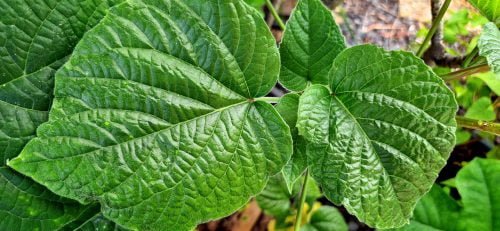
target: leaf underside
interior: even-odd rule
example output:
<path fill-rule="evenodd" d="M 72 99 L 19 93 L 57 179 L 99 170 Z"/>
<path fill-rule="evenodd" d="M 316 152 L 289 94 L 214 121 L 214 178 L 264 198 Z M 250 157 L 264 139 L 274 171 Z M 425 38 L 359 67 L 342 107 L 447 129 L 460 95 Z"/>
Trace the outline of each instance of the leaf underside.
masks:
<path fill-rule="evenodd" d="M 246 203 L 250 197 L 261 191 L 270 176 L 276 174 L 290 158 L 292 141 L 288 127 L 271 105 L 252 99 L 265 95 L 275 84 L 279 70 L 279 57 L 272 35 L 257 11 L 240 1 L 131 0 L 111 9 L 105 18 L 81 40 L 70 59 L 56 75 L 54 104 L 50 112 L 49 121 L 40 126 L 37 132 L 38 137 L 29 142 L 19 157 L 8 163 L 11 167 L 31 177 L 58 194 L 85 203 L 101 201 L 104 216 L 127 228 L 146 230 L 156 230 L 167 226 L 173 230 L 192 230 L 198 223 L 228 215 Z"/>
<path fill-rule="evenodd" d="M 486 57 L 486 58 L 491 69 L 495 74 L 495 79 L 500 82 L 500 31 L 495 24 L 490 22 L 484 25 L 483 31 L 479 39 L 478 44 L 479 51 L 480 55 Z M 498 5 L 500 6 L 500 2 Z"/>
<path fill-rule="evenodd" d="M 331 69 L 329 89 L 323 86 L 315 85 L 307 89 L 300 99 L 297 125 L 300 134 L 313 143 L 314 148 L 308 149 L 308 163 L 313 176 L 322 187 L 326 196 L 336 204 L 343 204 L 348 211 L 370 226 L 380 228 L 390 228 L 399 227 L 407 223 L 417 201 L 430 189 L 440 170 L 444 166 L 455 141 L 455 122 L 454 117 L 457 106 L 453 95 L 440 78 L 433 73 L 420 59 L 407 52 L 387 52 L 372 45 L 361 45 L 344 50 L 335 60 Z"/>
<path fill-rule="evenodd" d="M 292 13 L 290 20 L 287 23 L 280 48 L 280 52 L 282 63 L 280 77 L 280 83 L 285 87 L 291 90 L 296 91 L 304 90 L 309 83 L 320 84 L 328 84 L 328 72 L 331 67 L 333 59 L 346 47 L 343 35 L 333 19 L 331 11 L 325 7 L 321 1 L 317 0 L 300 0 Z"/>

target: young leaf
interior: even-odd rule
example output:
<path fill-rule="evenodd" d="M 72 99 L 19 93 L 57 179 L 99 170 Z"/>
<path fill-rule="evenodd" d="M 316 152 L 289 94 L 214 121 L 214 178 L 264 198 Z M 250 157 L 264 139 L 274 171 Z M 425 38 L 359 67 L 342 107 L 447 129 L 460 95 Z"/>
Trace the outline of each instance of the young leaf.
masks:
<path fill-rule="evenodd" d="M 401 228 L 395 229 L 393 230 L 404 231 L 417 231 L 454 230 L 462 230 L 461 226 L 462 222 L 460 215 L 461 208 L 454 199 L 444 192 L 442 188 L 436 185 L 434 185 L 431 189 L 416 205 L 413 216 L 409 224 Z"/>
<path fill-rule="evenodd" d="M 335 60 L 330 75 L 330 89 L 317 85 L 307 88 L 300 100 L 297 126 L 300 134 L 310 141 L 316 143 L 314 151 L 308 152 L 308 161 L 312 175 L 322 187 L 326 196 L 335 203 L 344 205 L 348 211 L 370 226 L 381 228 L 392 228 L 402 226 L 407 222 L 416 203 L 431 187 L 454 145 L 456 123 L 454 119 L 457 107 L 453 94 L 436 74 L 419 59 L 410 53 L 398 51 L 387 52 L 372 45 L 361 45 L 344 50 Z"/>
<path fill-rule="evenodd" d="M 483 31 L 480 37 L 478 42 L 479 54 L 487 58 L 488 64 L 491 68 L 491 69 L 496 75 L 496 80 L 500 82 L 500 32 L 496 25 L 490 22 L 483 27 Z M 500 4 L 496 4 L 499 6 L 500 8 Z"/>
<path fill-rule="evenodd" d="M 298 94 L 291 93 L 282 97 L 279 102 L 275 107 L 278 112 L 282 117 L 291 129 L 292 136 L 294 145 L 293 146 L 293 153 L 291 158 L 282 170 L 285 182 L 288 188 L 289 192 L 292 192 L 292 188 L 295 183 L 303 174 L 307 167 L 307 147 L 308 143 L 303 137 L 298 135 L 298 132 L 296 128 L 297 114 L 299 98 Z"/>
<path fill-rule="evenodd" d="M 497 230 L 500 225 L 500 189 L 498 186 L 498 182 L 500 182 L 500 160 L 490 159 L 484 159 L 476 158 L 462 169 L 458 172 L 456 179 L 457 188 L 461 196 L 464 209 L 462 219 L 465 220 L 467 226 L 467 230 L 480 230 L 489 231 Z"/>
<path fill-rule="evenodd" d="M 43 187 L 5 167 L 0 167 L 0 196 L 1 200 L 0 207 L 0 226 L 2 230 L 8 230 L 12 231 L 19 230 L 57 230 L 78 217 L 86 208 L 73 201 L 67 200 L 55 195 Z"/>
<path fill-rule="evenodd" d="M 321 206 L 318 210 L 314 211 L 308 223 L 301 227 L 300 231 L 347 231 L 348 227 L 344 220 L 342 215 L 335 207 L 327 206 Z"/>
<path fill-rule="evenodd" d="M 249 198 L 263 189 L 270 175 L 278 173 L 289 159 L 292 152 L 292 142 L 289 128 L 271 105 L 252 98 L 266 95 L 276 82 L 279 69 L 279 57 L 274 39 L 258 12 L 241 1 L 155 0 L 130 0 L 111 9 L 105 18 L 81 40 L 67 64 L 56 73 L 54 102 L 48 122 L 38 128 L 38 137 L 29 142 L 19 157 L 11 161 L 9 165 L 39 182 L 58 194 L 86 203 L 97 201 L 101 202 L 104 216 L 127 228 L 146 230 L 157 230 L 166 227 L 173 230 L 191 230 L 198 223 L 228 215 L 245 204 Z"/>
<path fill-rule="evenodd" d="M 469 1 L 473 6 L 479 10 L 481 14 L 488 18 L 491 22 L 493 22 L 498 26 L 500 26 L 500 5 L 498 1 L 499 0 L 469 0 Z"/>
<path fill-rule="evenodd" d="M 74 46 L 85 32 L 96 24 L 103 16 L 109 7 L 118 3 L 123 0 L 34 0 L 30 1 L 18 0 L 0 0 L 0 59 L 2 63 L 0 67 L 0 134 L 0 166 L 4 165 L 7 159 L 17 156 L 26 143 L 35 136 L 36 127 L 46 121 L 49 107 L 52 98 L 54 72 L 67 60 L 67 56 L 71 54 Z"/>
<path fill-rule="evenodd" d="M 328 80 L 328 72 L 331 67 L 332 61 L 345 47 L 344 39 L 329 10 L 324 6 L 320 0 L 300 0 L 294 10 L 290 19 L 287 23 L 280 48 L 282 63 L 280 77 L 280 81 L 283 86 L 291 90 L 298 91 L 304 90 L 309 83 L 327 84 Z"/>
<path fill-rule="evenodd" d="M 489 97 L 484 96 L 480 98 L 476 101 L 468 108 L 466 113 L 465 116 L 467 118 L 486 121 L 494 121 L 496 117 L 496 113 L 495 112 L 494 107 Z"/>

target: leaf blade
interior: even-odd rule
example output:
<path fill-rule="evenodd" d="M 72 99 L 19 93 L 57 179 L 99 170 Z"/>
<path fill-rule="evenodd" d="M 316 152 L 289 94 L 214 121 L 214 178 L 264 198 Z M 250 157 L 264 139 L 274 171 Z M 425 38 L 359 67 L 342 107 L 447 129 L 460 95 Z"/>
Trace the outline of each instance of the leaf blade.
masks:
<path fill-rule="evenodd" d="M 304 90 L 309 83 L 318 84 L 327 84 L 328 80 L 328 72 L 331 67 L 331 61 L 346 47 L 343 36 L 338 27 L 333 19 L 331 11 L 325 7 L 321 1 L 317 0 L 301 0 L 293 11 L 290 19 L 287 23 L 280 48 L 280 52 L 282 60 L 282 67 L 280 75 L 280 81 L 284 87 L 294 91 L 299 91 Z"/>
<path fill-rule="evenodd" d="M 330 73 L 330 83 L 331 95 L 324 86 L 312 86 L 303 93 L 304 100 L 299 106 L 299 124 L 303 124 L 301 129 L 306 132 L 316 129 L 317 133 L 304 137 L 316 144 L 317 151 L 313 151 L 308 159 L 314 177 L 323 188 L 327 197 L 335 203 L 342 204 L 362 221 L 378 228 L 390 228 L 401 226 L 406 223 L 418 199 L 429 190 L 439 171 L 443 167 L 455 141 L 455 125 L 454 116 L 457 106 L 452 94 L 443 83 L 421 60 L 406 52 L 386 52 L 374 46 L 362 45 L 347 49 L 338 56 Z M 319 113 L 311 113 L 311 109 L 323 111 Z M 310 121 L 319 121 L 320 126 Z M 326 122 L 318 117 L 328 118 Z M 330 99 L 322 102 L 328 95 Z"/>

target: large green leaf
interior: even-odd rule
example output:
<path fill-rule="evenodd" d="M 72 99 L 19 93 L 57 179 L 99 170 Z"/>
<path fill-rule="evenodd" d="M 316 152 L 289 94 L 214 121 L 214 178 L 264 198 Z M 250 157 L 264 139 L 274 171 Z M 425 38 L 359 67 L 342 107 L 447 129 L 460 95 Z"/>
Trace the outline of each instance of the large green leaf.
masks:
<path fill-rule="evenodd" d="M 24 145 L 35 136 L 36 127 L 46 121 L 49 107 L 52 99 L 53 81 L 54 71 L 63 64 L 71 53 L 75 45 L 84 33 L 91 28 L 102 18 L 109 7 L 118 3 L 123 0 L 34 0 L 30 1 L 18 0 L 0 0 L 0 59 L 2 63 L 0 67 L 0 166 L 4 165 L 6 160 L 19 154 Z"/>
<path fill-rule="evenodd" d="M 300 0 L 297 6 L 294 10 L 290 19 L 287 23 L 280 48 L 280 52 L 282 60 L 282 64 L 280 76 L 280 82 L 287 88 L 291 90 L 298 91 L 304 90 L 309 83 L 327 84 L 328 80 L 328 72 L 332 66 L 332 61 L 345 47 L 344 39 L 338 27 L 333 19 L 331 11 L 324 6 L 320 0 Z"/>
<path fill-rule="evenodd" d="M 428 231 L 451 230 L 460 230 L 460 225 L 462 221 L 460 215 L 461 208 L 454 199 L 451 198 L 441 187 L 434 185 L 431 189 L 416 205 L 413 216 L 409 224 L 401 228 L 396 229 L 394 230 L 407 231 Z"/>
<path fill-rule="evenodd" d="M 471 231 L 478 230 L 489 231 L 498 230 L 500 226 L 500 188 L 498 184 L 500 181 L 500 160 L 490 159 L 482 159 L 476 158 L 462 169 L 458 172 L 456 179 L 457 188 L 461 196 L 464 209 L 462 219 L 466 224 L 466 229 Z"/>
<path fill-rule="evenodd" d="M 500 82 L 500 31 L 494 23 L 488 23 L 483 27 L 483 31 L 479 39 L 478 43 L 479 53 L 487 59 L 488 63 L 492 70 L 496 75 L 496 80 Z M 500 7 L 500 3 L 498 3 L 499 8 Z"/>
<path fill-rule="evenodd" d="M 455 141 L 455 116 L 457 105 L 453 95 L 440 78 L 425 64 L 411 53 L 398 51 L 388 52 L 371 45 L 362 45 L 346 49 L 335 59 L 330 75 L 330 89 L 317 85 L 308 88 L 300 98 L 297 126 L 300 134 L 310 141 L 316 143 L 315 150 L 308 152 L 308 163 L 313 176 L 322 187 L 326 196 L 335 203 L 344 205 L 348 211 L 369 225 L 379 228 L 392 228 L 402 226 L 407 222 L 416 203 L 431 187 L 440 170 L 444 166 Z"/>
<path fill-rule="evenodd" d="M 299 99 L 299 95 L 294 93 L 289 93 L 281 98 L 279 102 L 275 107 L 278 112 L 282 117 L 291 129 L 292 136 L 294 145 L 293 146 L 293 153 L 291 158 L 282 170 L 285 182 L 288 188 L 289 192 L 292 192 L 292 188 L 295 183 L 303 174 L 307 167 L 307 147 L 308 143 L 304 138 L 298 135 L 298 131 L 296 128 L 297 115 Z"/>
<path fill-rule="evenodd" d="M 500 26 L 500 4 L 498 0 L 468 0 L 470 3 L 480 11 L 482 15 L 486 16 L 489 20 L 493 22 L 498 26 Z"/>
<path fill-rule="evenodd" d="M 157 0 L 131 0 L 113 8 L 102 21 L 81 40 L 67 64 L 56 73 L 54 103 L 50 115 L 50 120 L 39 127 L 37 133 L 39 137 L 29 142 L 19 157 L 11 161 L 9 165 L 39 182 L 58 194 L 86 203 L 97 201 L 101 202 L 104 216 L 127 228 L 146 230 L 170 229 L 175 230 L 191 230 L 198 223 L 228 215 L 245 204 L 249 198 L 263 189 L 270 175 L 278 173 L 289 159 L 292 152 L 292 142 L 289 128 L 272 106 L 252 98 L 265 95 L 275 85 L 279 70 L 279 55 L 272 35 L 257 11 L 241 1 Z"/>
<path fill-rule="evenodd" d="M 19 230 L 57 230 L 73 220 L 87 209 L 77 203 L 60 197 L 55 195 L 43 187 L 24 177 L 20 176 L 6 167 L 0 167 L 0 196 L 1 200 L 0 207 L 0 229 L 12 231 Z"/>
<path fill-rule="evenodd" d="M 301 227 L 300 231 L 347 231 L 348 227 L 344 220 L 342 215 L 335 207 L 327 206 L 321 206 L 318 210 L 314 211 L 308 223 Z"/>

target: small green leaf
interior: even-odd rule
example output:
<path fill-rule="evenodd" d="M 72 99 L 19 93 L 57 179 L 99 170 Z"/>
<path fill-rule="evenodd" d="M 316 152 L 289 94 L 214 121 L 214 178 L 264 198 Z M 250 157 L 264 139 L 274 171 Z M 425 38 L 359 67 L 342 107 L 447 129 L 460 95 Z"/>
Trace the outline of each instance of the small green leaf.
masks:
<path fill-rule="evenodd" d="M 296 128 L 297 114 L 299 99 L 299 94 L 290 93 L 282 97 L 279 102 L 276 106 L 276 109 L 291 129 L 292 136 L 294 145 L 292 157 L 282 170 L 285 181 L 289 191 L 291 192 L 292 188 L 295 183 L 303 174 L 307 167 L 307 147 L 308 143 L 303 137 L 298 135 L 298 132 Z"/>
<path fill-rule="evenodd" d="M 492 159 L 484 159 L 476 158 L 459 171 L 456 178 L 456 182 L 458 190 L 461 196 L 464 209 L 462 217 L 465 221 L 467 226 L 467 230 L 474 231 L 472 230 L 492 231 L 497 230 L 500 225 L 500 187 L 497 186 L 500 181 L 500 160 Z"/>
<path fill-rule="evenodd" d="M 348 227 L 344 220 L 342 215 L 335 207 L 327 206 L 321 206 L 318 210 L 314 211 L 308 223 L 301 227 L 300 231 L 347 231 Z"/>
<path fill-rule="evenodd" d="M 280 82 L 287 88 L 291 90 L 298 91 L 304 90 L 309 83 L 327 84 L 328 80 L 328 72 L 331 67 L 332 61 L 345 47 L 344 37 L 333 19 L 331 11 L 324 6 L 320 0 L 300 0 L 292 13 L 291 17 L 287 23 L 280 48 L 282 63 L 280 78 Z"/>
<path fill-rule="evenodd" d="M 481 79 L 482 81 L 486 83 L 486 84 L 496 95 L 500 95 L 500 77 L 498 77 L 498 75 L 492 72 L 486 72 L 484 73 L 478 73 L 474 75 L 473 76 L 473 77 Z"/>
<path fill-rule="evenodd" d="M 215 1 L 181 0 L 130 0 L 111 9 L 104 19 L 80 41 L 68 62 L 57 72 L 55 80 L 55 97 L 49 120 L 37 129 L 38 137 L 30 141 L 20 155 L 8 164 L 58 194 L 84 203 L 100 202 L 104 216 L 126 228 L 145 230 L 158 230 L 167 227 L 172 230 L 192 230 L 196 224 L 228 215 L 247 203 L 248 199 L 262 191 L 269 177 L 280 172 L 292 154 L 292 141 L 289 128 L 271 104 L 253 99 L 267 94 L 275 84 L 279 73 L 279 55 L 273 36 L 256 10 L 239 0 Z"/>
<path fill-rule="evenodd" d="M 496 114 L 490 98 L 488 97 L 481 97 L 471 105 L 471 107 L 467 109 L 467 111 L 465 115 L 466 118 L 474 119 L 478 120 L 491 121 L 495 120 L 496 116 Z"/>
<path fill-rule="evenodd" d="M 0 229 L 5 230 L 14 231 L 18 230 L 22 231 L 27 230 L 48 230 L 46 231 L 56 230 L 80 216 L 87 208 L 80 205 L 77 202 L 62 198 L 52 193 L 48 190 L 27 178 L 16 173 L 6 167 L 0 167 Z"/>
<path fill-rule="evenodd" d="M 372 45 L 361 45 L 344 50 L 335 60 L 330 75 L 330 89 L 316 85 L 306 89 L 300 100 L 297 126 L 304 137 L 315 144 L 316 151 L 309 152 L 308 161 L 312 175 L 321 186 L 327 198 L 337 204 L 343 204 L 348 211 L 370 226 L 381 228 L 392 228 L 404 225 L 408 220 L 416 203 L 431 187 L 454 145 L 456 124 L 454 119 L 457 107 L 453 94 L 436 74 L 418 58 L 411 53 L 398 51 L 387 52 Z"/>
<path fill-rule="evenodd" d="M 300 189 L 300 184 L 294 184 L 292 189 L 293 190 L 289 191 L 286 183 L 285 183 L 281 174 L 271 177 L 267 184 L 265 188 L 260 194 L 256 196 L 256 200 L 260 208 L 267 214 L 272 216 L 276 218 L 284 218 L 290 214 L 290 210 L 292 209 L 290 200 Z"/>
<path fill-rule="evenodd" d="M 491 22 L 484 25 L 483 30 L 478 42 L 479 54 L 487 58 L 488 64 L 491 68 L 491 69 L 496 75 L 496 79 L 500 82 L 500 32 L 497 26 Z M 500 2 L 496 5 L 500 8 Z"/>
<path fill-rule="evenodd" d="M 413 216 L 410 223 L 402 228 L 394 229 L 400 231 L 418 231 L 457 230 L 461 230 L 460 226 L 461 220 L 460 214 L 461 208 L 454 199 L 449 196 L 442 188 L 435 184 L 428 193 L 420 200 L 415 208 Z"/>
<path fill-rule="evenodd" d="M 473 6 L 479 10 L 481 14 L 488 18 L 491 22 L 493 22 L 498 26 L 500 26 L 500 5 L 498 1 L 499 0 L 469 0 L 469 1 Z"/>

